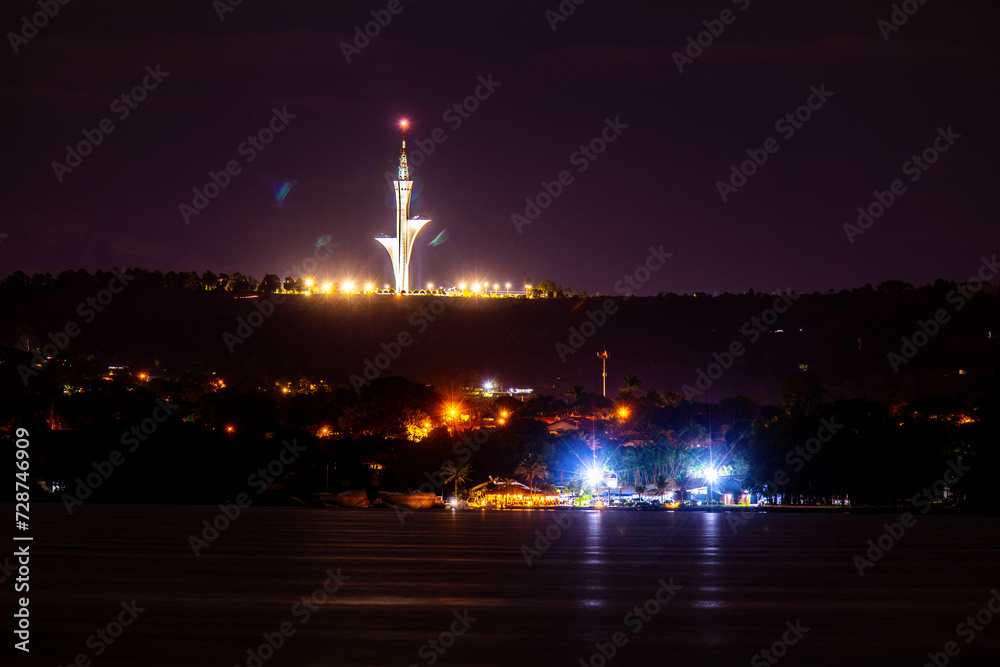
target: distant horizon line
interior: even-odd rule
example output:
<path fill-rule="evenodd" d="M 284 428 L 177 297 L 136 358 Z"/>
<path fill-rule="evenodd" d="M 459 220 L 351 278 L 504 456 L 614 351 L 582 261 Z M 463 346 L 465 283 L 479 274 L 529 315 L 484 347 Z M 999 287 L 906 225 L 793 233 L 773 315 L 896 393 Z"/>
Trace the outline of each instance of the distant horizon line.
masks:
<path fill-rule="evenodd" d="M 750 287 L 741 291 L 663 291 L 647 294 L 614 293 L 610 291 L 575 290 L 563 287 L 551 279 L 509 287 L 503 282 L 497 292 L 491 287 L 497 283 L 490 281 L 478 284 L 489 285 L 489 289 L 479 291 L 462 288 L 462 292 L 485 296 L 496 292 L 497 296 L 524 295 L 526 290 L 545 282 L 550 282 L 563 293 L 559 295 L 531 297 L 529 298 L 580 298 L 601 297 L 624 298 L 650 298 L 670 295 L 699 297 L 771 295 L 785 293 L 826 295 L 866 290 L 889 293 L 978 284 L 984 287 L 998 287 L 994 283 L 971 278 L 963 281 L 939 278 L 931 282 L 921 285 L 897 279 L 888 279 L 874 285 L 870 282 L 852 287 L 829 288 L 806 291 L 788 287 L 771 290 L 760 290 Z M 165 285 L 163 289 L 185 289 L 191 291 L 219 291 L 235 293 L 258 293 L 262 281 L 269 277 L 278 278 L 278 288 L 270 291 L 292 294 L 308 294 L 315 296 L 386 291 L 384 287 L 377 287 L 375 281 L 368 290 L 353 287 L 358 281 L 316 280 L 317 284 L 340 286 L 351 283 L 352 287 L 347 290 L 284 290 L 283 286 L 288 280 L 297 281 L 311 279 L 308 275 L 293 276 L 267 272 L 258 281 L 253 275 L 241 272 L 178 270 L 149 269 L 127 266 L 123 269 L 117 266 L 110 269 L 65 269 L 56 274 L 36 271 L 31 273 L 18 269 L 0 278 L 0 286 L 15 285 L 13 279 L 19 273 L 28 279 L 23 286 L 56 287 L 55 282 L 64 274 L 79 275 L 81 271 L 93 279 L 99 274 L 137 272 L 151 276 L 158 274 L 165 279 L 171 274 L 175 276 L 194 276 L 202 282 L 207 273 L 218 279 L 239 277 L 253 282 L 252 289 L 232 289 L 219 285 L 212 289 Z M 412 295 L 440 294 L 458 290 L 466 283 L 440 284 L 432 282 L 433 287 L 419 287 L 406 293 Z M 34 279 L 39 276 L 46 278 L 46 282 L 39 284 Z"/>

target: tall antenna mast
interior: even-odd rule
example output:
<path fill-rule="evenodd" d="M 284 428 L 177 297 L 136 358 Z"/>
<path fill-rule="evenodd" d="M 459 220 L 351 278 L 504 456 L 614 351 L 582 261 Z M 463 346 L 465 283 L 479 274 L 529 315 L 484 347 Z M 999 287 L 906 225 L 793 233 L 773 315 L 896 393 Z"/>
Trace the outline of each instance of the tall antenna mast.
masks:
<path fill-rule="evenodd" d="M 408 121 L 404 120 L 400 124 L 402 131 L 402 145 L 400 151 L 398 174 L 398 181 L 409 181 L 407 160 L 406 153 L 406 128 L 408 124 Z"/>
<path fill-rule="evenodd" d="M 607 375 L 606 370 L 606 362 L 609 357 L 608 353 L 605 348 L 605 350 L 597 354 L 598 357 L 602 359 L 602 394 L 606 399 L 606 379 Z"/>

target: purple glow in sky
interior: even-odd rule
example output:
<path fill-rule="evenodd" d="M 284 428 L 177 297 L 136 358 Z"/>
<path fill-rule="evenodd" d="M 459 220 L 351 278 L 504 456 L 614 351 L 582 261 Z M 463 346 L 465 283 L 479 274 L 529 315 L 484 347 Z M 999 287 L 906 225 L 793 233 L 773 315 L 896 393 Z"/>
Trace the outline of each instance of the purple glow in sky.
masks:
<path fill-rule="evenodd" d="M 413 214 L 432 219 L 413 258 L 414 282 L 444 285 L 471 280 L 519 284 L 549 278 L 574 289 L 607 292 L 661 243 L 673 256 L 643 287 L 643 293 L 846 288 L 897 278 L 923 285 L 937 278 L 964 279 L 1000 246 L 994 188 L 998 150 L 996 4 L 983 1 L 920 4 L 912 14 L 894 12 L 892 2 L 809 3 L 778 1 L 583 3 L 564 16 L 558 2 L 349 2 L 243 3 L 223 12 L 209 2 L 71 3 L 36 28 L 36 2 L 16 0 L 1 10 L 6 33 L 0 91 L 5 112 L 0 274 L 123 267 L 264 274 L 297 264 L 321 235 L 340 245 L 331 272 L 381 284 L 391 280 L 388 258 L 373 237 L 393 231 L 392 176 L 398 156 L 400 119 L 406 117 Z"/>

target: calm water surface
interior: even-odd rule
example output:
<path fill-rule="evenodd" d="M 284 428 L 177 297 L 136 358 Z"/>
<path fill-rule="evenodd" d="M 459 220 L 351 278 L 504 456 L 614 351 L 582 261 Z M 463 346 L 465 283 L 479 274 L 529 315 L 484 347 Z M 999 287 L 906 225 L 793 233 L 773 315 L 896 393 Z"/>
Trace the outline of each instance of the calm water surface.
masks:
<path fill-rule="evenodd" d="M 427 512 L 408 515 L 403 524 L 392 510 L 248 509 L 196 558 L 187 538 L 217 514 L 217 507 L 86 506 L 68 516 L 61 505 L 34 505 L 31 608 L 34 631 L 30 661 L 15 664 L 68 665 L 82 652 L 97 665 L 259 665 L 247 654 L 287 622 L 295 631 L 263 665 L 491 665 L 598 665 L 595 644 L 626 638 L 608 665 L 747 665 L 797 621 L 809 630 L 778 661 L 779 665 L 921 665 L 952 640 L 962 649 L 951 665 L 994 665 L 1000 652 L 1000 615 L 968 642 L 955 631 L 959 622 L 982 609 L 1000 583 L 1000 518 L 923 516 L 862 578 L 852 560 L 899 515 L 754 514 L 735 528 L 725 514 L 572 511 L 555 527 L 561 511 Z M 116 618 L 123 602 L 133 601 L 146 610 L 97 658 L 100 641 L 87 638 Z M 337 568 L 347 580 L 306 622 L 298 600 L 313 593 Z M 427 644 L 455 624 L 455 613 L 476 619 L 441 655 Z M 668 604 L 650 603 L 645 621 L 631 611 L 654 597 L 662 579 L 682 587 Z M 557 539 L 528 565 L 522 551 L 547 530 Z"/>

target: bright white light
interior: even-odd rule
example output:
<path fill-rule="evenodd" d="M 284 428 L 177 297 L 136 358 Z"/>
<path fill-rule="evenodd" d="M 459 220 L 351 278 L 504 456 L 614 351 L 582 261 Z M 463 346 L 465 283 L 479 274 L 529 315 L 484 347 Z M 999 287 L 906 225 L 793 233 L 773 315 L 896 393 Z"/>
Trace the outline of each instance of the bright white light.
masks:
<path fill-rule="evenodd" d="M 372 283 L 366 283 L 365 287 L 365 291 L 372 291 L 374 287 Z"/>
<path fill-rule="evenodd" d="M 343 291 L 348 292 L 352 292 L 354 288 L 354 286 L 353 282 L 349 281 L 343 283 L 342 288 L 343 286 Z"/>
<path fill-rule="evenodd" d="M 331 291 L 333 287 L 333 283 L 331 282 L 326 282 L 328 283 L 324 283 L 322 290 L 325 292 L 329 292 Z"/>
<path fill-rule="evenodd" d="M 484 390 L 488 393 L 492 393 L 494 386 L 494 382 L 491 380 L 486 380 L 483 385 Z"/>
<path fill-rule="evenodd" d="M 718 471 L 714 468 L 708 468 L 705 472 L 705 476 L 707 481 L 711 482 L 715 482 L 719 476 Z"/>
<path fill-rule="evenodd" d="M 595 487 L 600 483 L 603 478 L 602 472 L 597 468 L 591 468 L 586 471 L 586 479 L 589 485 Z"/>

